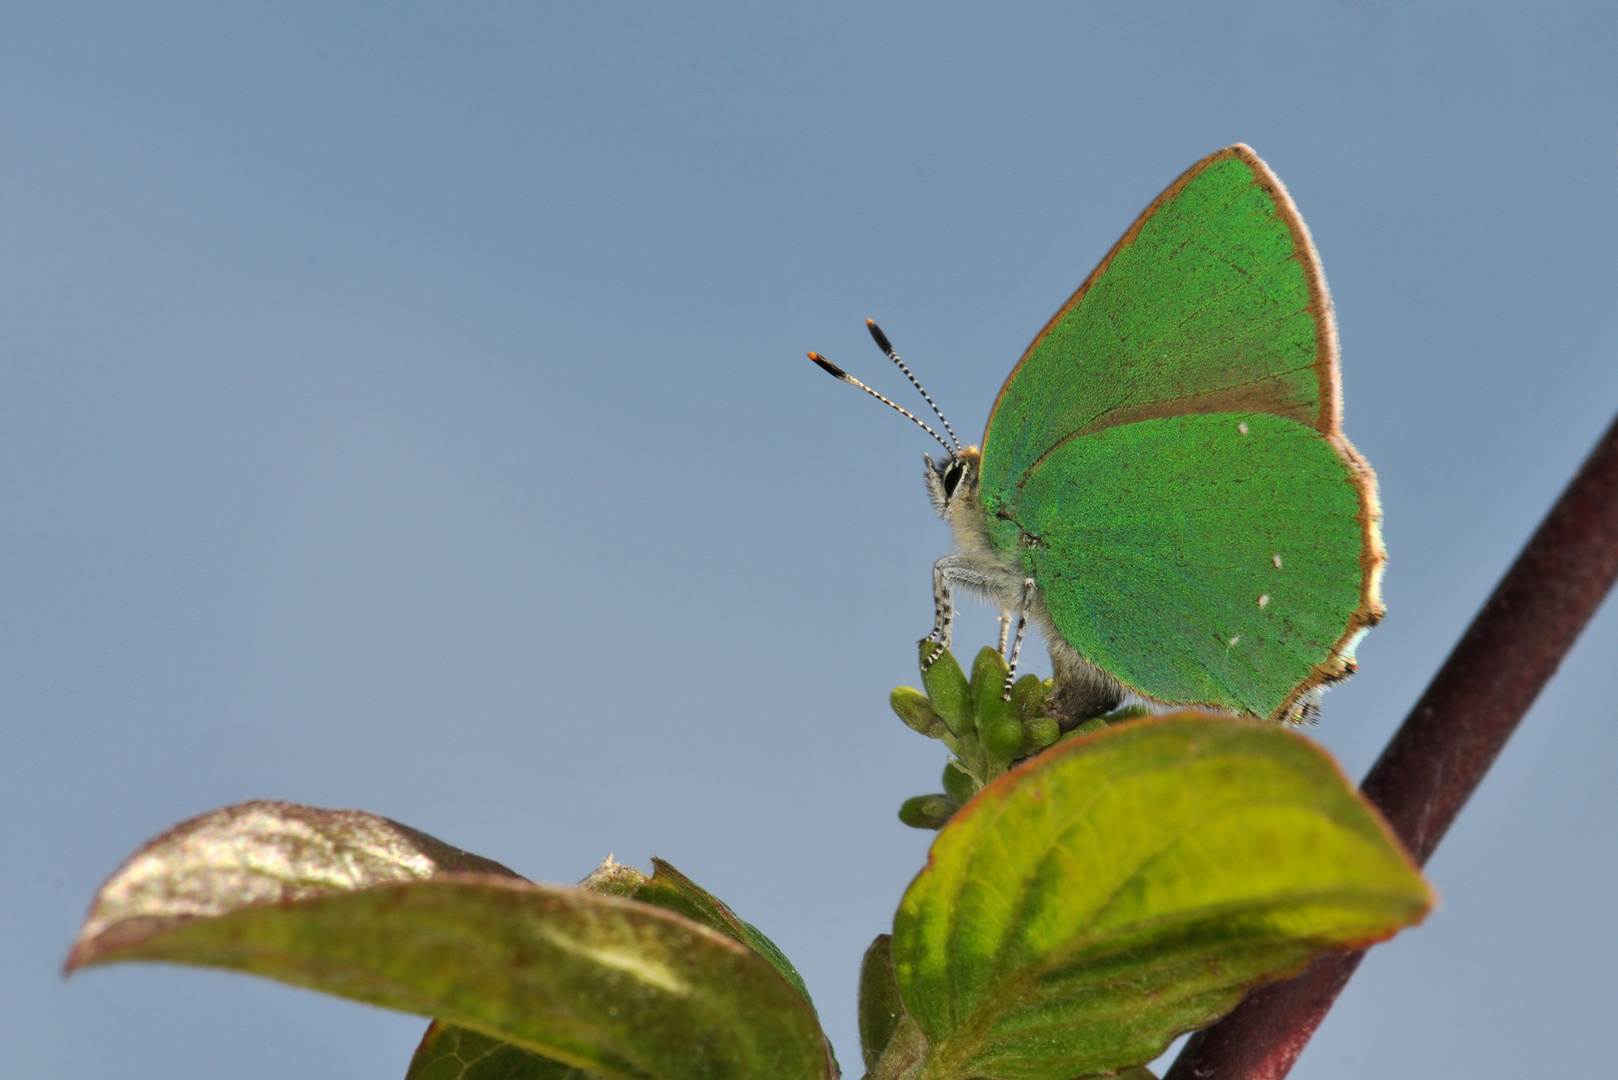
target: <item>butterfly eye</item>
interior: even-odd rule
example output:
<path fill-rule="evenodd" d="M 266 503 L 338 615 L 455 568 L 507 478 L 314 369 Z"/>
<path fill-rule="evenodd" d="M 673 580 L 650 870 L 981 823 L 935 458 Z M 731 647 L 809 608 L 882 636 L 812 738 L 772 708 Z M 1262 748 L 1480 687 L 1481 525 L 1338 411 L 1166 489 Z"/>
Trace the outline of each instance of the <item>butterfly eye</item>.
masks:
<path fill-rule="evenodd" d="M 943 491 L 946 499 L 953 497 L 954 493 L 965 473 L 965 466 L 957 460 L 952 460 L 945 468 L 942 478 Z"/>

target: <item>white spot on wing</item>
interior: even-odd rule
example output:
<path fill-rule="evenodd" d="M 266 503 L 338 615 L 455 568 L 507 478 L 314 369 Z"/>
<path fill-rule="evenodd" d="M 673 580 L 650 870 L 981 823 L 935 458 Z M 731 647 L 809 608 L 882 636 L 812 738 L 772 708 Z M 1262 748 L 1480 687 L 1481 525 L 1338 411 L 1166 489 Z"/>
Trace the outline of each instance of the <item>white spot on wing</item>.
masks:
<path fill-rule="evenodd" d="M 1244 436 L 1249 433 L 1249 428 L 1245 421 L 1243 421 L 1238 423 L 1238 430 L 1240 434 Z"/>
<path fill-rule="evenodd" d="M 1259 596 L 1257 603 L 1260 608 L 1266 607 L 1270 599 L 1267 593 Z"/>
<path fill-rule="evenodd" d="M 1277 553 L 1272 556 L 1273 565 L 1278 569 L 1282 568 L 1282 557 Z"/>

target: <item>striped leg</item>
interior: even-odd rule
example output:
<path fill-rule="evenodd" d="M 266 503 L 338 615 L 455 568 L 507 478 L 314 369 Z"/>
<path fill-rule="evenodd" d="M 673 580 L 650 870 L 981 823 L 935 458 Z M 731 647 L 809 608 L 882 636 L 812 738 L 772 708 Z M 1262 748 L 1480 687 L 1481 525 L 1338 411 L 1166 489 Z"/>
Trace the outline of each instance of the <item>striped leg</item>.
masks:
<path fill-rule="evenodd" d="M 951 644 L 955 608 L 953 602 L 952 584 L 985 589 L 989 584 L 989 577 L 981 571 L 964 564 L 962 557 L 957 554 L 943 557 L 934 564 L 935 624 L 933 630 L 923 641 L 935 641 L 937 646 L 922 664 L 924 671 L 939 659 Z"/>
<path fill-rule="evenodd" d="M 1008 669 L 1003 686 L 1002 701 L 1010 701 L 1021 648 L 1035 592 L 1035 580 L 1027 577 L 1023 583 L 1022 600 L 1011 652 L 1008 661 Z M 1004 650 L 1004 637 L 1002 637 L 1002 653 Z"/>

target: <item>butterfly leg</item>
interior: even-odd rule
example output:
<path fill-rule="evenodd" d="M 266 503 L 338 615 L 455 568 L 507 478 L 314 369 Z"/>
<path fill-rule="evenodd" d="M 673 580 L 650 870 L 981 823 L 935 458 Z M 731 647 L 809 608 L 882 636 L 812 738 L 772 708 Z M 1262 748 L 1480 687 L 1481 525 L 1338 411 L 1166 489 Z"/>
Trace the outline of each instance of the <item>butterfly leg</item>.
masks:
<path fill-rule="evenodd" d="M 931 633 L 922 640 L 936 642 L 937 646 L 922 664 L 924 671 L 932 666 L 950 646 L 955 614 L 953 599 L 952 584 L 987 590 L 991 583 L 989 575 L 965 562 L 958 554 L 939 559 L 934 566 L 935 625 Z"/>
<path fill-rule="evenodd" d="M 1002 701 L 1010 701 L 1021 648 L 1033 601 L 1036 585 L 1033 578 L 1025 578 L 1022 587 L 1022 600 L 1014 638 L 1008 661 L 1008 668 L 1003 687 Z M 1005 629 L 1009 616 L 1003 616 L 1001 649 L 1003 656 L 1005 649 Z"/>
<path fill-rule="evenodd" d="M 1000 631 L 998 651 L 1003 658 L 1007 655 L 1007 647 L 1011 622 L 1010 613 L 1002 612 L 999 618 Z"/>

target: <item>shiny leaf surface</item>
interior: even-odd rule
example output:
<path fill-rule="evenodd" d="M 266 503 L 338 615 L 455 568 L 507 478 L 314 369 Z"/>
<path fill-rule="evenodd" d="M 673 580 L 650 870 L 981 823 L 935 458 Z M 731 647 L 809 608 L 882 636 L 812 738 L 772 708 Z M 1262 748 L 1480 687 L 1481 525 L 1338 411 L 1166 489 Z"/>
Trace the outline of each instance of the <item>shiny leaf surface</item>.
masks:
<path fill-rule="evenodd" d="M 909 887 L 897 916 L 892 947 L 898 986 L 927 1048 L 907 1048 L 908 1063 L 882 1061 L 877 1076 L 1059 1080 L 1111 1072 L 1152 1060 L 1178 1033 L 1204 1026 L 1233 1007 L 1248 987 L 1296 972 L 1320 951 L 1362 947 L 1424 918 L 1433 897 L 1400 845 L 1323 751 L 1289 729 L 1251 722 L 1183 714 L 1131 721 L 1061 744 L 1001 778 L 955 815 L 933 845 L 928 866 Z"/>
<path fill-rule="evenodd" d="M 619 1077 L 822 1078 L 831 1073 L 823 1038 L 808 1002 L 765 958 L 721 933 L 651 905 L 583 889 L 529 884 L 503 868 L 372 815 L 261 803 L 226 809 L 185 823 L 144 847 L 101 889 L 68 967 L 129 960 L 163 960 L 243 971 L 445 1021 L 581 1068 Z"/>

